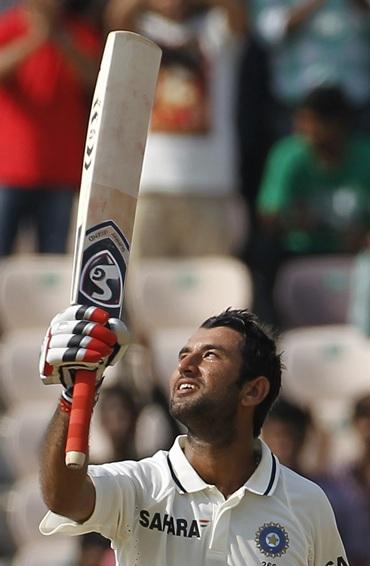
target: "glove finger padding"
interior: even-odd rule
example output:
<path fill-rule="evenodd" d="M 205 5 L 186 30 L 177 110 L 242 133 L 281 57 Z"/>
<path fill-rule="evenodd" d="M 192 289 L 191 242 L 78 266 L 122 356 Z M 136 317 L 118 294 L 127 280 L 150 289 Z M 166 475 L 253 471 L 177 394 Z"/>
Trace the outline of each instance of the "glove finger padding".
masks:
<path fill-rule="evenodd" d="M 120 319 L 108 319 L 109 315 L 106 311 L 93 307 L 84 307 L 77 304 L 68 308 L 53 319 L 43 342 L 40 359 L 40 372 L 42 381 L 46 384 L 60 383 L 67 389 L 73 387 L 75 372 L 80 369 L 90 370 L 96 374 L 96 384 L 101 384 L 105 368 L 118 362 L 127 350 L 128 344 L 128 329 Z M 69 397 L 72 391 L 68 391 Z"/>

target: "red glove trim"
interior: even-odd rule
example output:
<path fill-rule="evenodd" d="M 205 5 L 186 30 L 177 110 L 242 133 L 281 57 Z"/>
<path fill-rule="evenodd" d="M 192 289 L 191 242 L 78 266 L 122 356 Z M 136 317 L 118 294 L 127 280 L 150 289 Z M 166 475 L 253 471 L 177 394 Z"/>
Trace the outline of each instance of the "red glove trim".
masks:
<path fill-rule="evenodd" d="M 59 403 L 59 409 L 63 412 L 68 414 L 72 413 L 71 412 L 72 405 L 62 397 L 61 396 Z"/>

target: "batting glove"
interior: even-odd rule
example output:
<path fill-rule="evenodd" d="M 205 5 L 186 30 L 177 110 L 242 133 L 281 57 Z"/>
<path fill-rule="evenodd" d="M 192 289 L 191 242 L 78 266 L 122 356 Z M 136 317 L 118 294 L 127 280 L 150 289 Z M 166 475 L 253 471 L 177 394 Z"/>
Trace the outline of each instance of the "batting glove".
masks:
<path fill-rule="evenodd" d="M 128 346 L 128 329 L 121 320 L 109 317 L 107 312 L 99 308 L 74 305 L 54 317 L 47 332 L 42 345 L 39 366 L 41 378 L 45 385 L 60 383 L 64 389 L 62 396 L 67 403 L 72 403 L 74 378 L 77 370 L 89 370 L 96 373 L 96 399 L 104 377 L 104 372 L 107 366 L 116 364 L 124 355 Z"/>

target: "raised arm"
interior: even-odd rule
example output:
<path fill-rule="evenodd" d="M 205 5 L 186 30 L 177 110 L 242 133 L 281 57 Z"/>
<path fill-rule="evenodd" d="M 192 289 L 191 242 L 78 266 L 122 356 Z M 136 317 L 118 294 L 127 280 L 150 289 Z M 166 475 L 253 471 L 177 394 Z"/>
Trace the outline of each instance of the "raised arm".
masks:
<path fill-rule="evenodd" d="M 95 505 L 95 488 L 87 473 L 87 465 L 81 470 L 72 470 L 65 465 L 65 447 L 69 421 L 69 414 L 59 407 L 55 413 L 50 423 L 43 443 L 41 455 L 40 478 L 42 492 L 44 500 L 48 508 L 56 514 L 68 517 L 77 522 L 83 522 L 91 516 Z"/>
<path fill-rule="evenodd" d="M 99 61 L 97 57 L 93 57 L 82 50 L 78 46 L 67 28 L 60 27 L 56 29 L 51 37 L 52 40 L 62 52 L 73 68 L 78 76 L 82 84 L 88 92 L 93 90 L 96 80 L 98 71 Z"/>
<path fill-rule="evenodd" d="M 291 8 L 290 9 L 287 15 L 286 30 L 287 34 L 292 33 L 299 29 L 327 0 L 308 0 L 307 2 L 298 5 Z"/>
<path fill-rule="evenodd" d="M 29 20 L 28 31 L 24 36 L 17 38 L 6 44 L 0 46 L 0 81 L 4 81 L 12 76 L 23 62 L 35 51 L 43 44 L 48 36 L 49 30 L 45 18 L 33 12 L 28 13 Z"/>
<path fill-rule="evenodd" d="M 27 20 L 27 26 L 25 34 L 0 47 L 0 81 L 8 79 L 17 71 L 18 67 L 26 61 L 29 56 L 47 42 L 52 41 L 63 54 L 74 69 L 84 87 L 91 89 L 95 83 L 98 67 L 98 58 L 84 52 L 75 42 L 65 21 L 61 6 L 60 0 L 54 0 L 54 2 L 45 2 L 41 0 L 33 1 L 25 12 L 25 16 Z"/>
<path fill-rule="evenodd" d="M 257 8 L 256 26 L 259 33 L 263 40 L 267 43 L 273 45 L 285 39 L 297 31 L 308 22 L 311 17 L 324 5 L 327 0 L 306 0 L 294 6 L 287 6 L 285 2 L 276 2 L 271 6 L 261 8 Z"/>
<path fill-rule="evenodd" d="M 246 34 L 248 26 L 247 12 L 246 3 L 244 0 L 201 0 L 201 3 L 207 6 L 212 7 L 218 7 L 223 9 L 226 15 L 231 32 L 237 35 L 242 35 Z"/>
<path fill-rule="evenodd" d="M 120 29 L 136 32 L 137 30 L 137 19 L 145 8 L 146 0 L 125 0 L 123 3 L 122 0 L 108 0 L 104 15 L 104 23 L 106 31 L 111 31 L 119 28 Z"/>
<path fill-rule="evenodd" d="M 43 497 L 48 508 L 56 514 L 65 516 L 78 522 L 83 522 L 91 516 L 95 505 L 95 489 L 87 473 L 87 464 L 80 470 L 68 468 L 65 463 L 65 450 L 73 392 L 73 381 L 75 372 L 80 369 L 91 370 L 91 378 L 96 380 L 96 401 L 106 367 L 117 362 L 127 350 L 127 330 L 123 323 L 116 319 L 108 319 L 109 314 L 100 309 L 75 305 L 55 317 L 51 323 L 44 340 L 40 361 L 41 378 L 46 385 L 60 383 L 64 388 L 57 411 L 54 415 L 46 433 L 42 448 L 40 467 L 40 479 Z"/>

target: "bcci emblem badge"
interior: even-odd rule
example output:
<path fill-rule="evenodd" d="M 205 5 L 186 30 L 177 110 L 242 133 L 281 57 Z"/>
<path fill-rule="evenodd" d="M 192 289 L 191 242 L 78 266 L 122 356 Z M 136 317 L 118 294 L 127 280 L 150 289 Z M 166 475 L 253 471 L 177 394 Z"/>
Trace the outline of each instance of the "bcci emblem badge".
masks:
<path fill-rule="evenodd" d="M 111 316 L 120 317 L 123 298 L 124 282 L 129 253 L 129 245 L 125 237 L 113 221 L 108 221 L 93 227 L 87 231 L 86 236 L 82 271 L 80 280 L 79 297 L 80 304 L 87 304 L 104 308 L 110 312 Z"/>
<path fill-rule="evenodd" d="M 259 528 L 256 534 L 255 540 L 258 548 L 265 556 L 273 558 L 283 556 L 289 547 L 289 538 L 287 532 L 284 527 L 276 523 L 271 522 L 263 525 Z"/>

